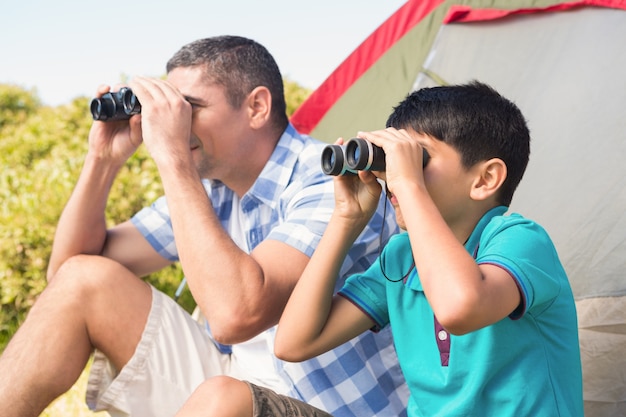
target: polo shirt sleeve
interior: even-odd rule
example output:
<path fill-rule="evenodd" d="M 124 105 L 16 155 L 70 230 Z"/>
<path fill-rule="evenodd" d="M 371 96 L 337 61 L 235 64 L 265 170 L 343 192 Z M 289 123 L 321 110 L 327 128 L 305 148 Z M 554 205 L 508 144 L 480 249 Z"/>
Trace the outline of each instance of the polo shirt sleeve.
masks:
<path fill-rule="evenodd" d="M 372 331 L 378 331 L 388 325 L 390 320 L 387 292 L 388 282 L 382 272 L 383 268 L 388 277 L 397 277 L 401 275 L 412 267 L 412 255 L 410 251 L 410 245 L 407 233 L 401 233 L 391 237 L 381 254 L 376 260 L 365 272 L 352 275 L 347 279 L 339 294 L 353 303 L 372 319 L 376 324 Z M 403 286 L 402 282 L 393 284 Z"/>
<path fill-rule="evenodd" d="M 375 325 L 371 330 L 377 332 L 389 324 L 389 316 L 386 301 L 386 290 L 383 277 L 376 273 L 380 268 L 380 261 L 377 259 L 368 270 L 360 274 L 355 274 L 348 277 L 343 287 L 338 294 L 347 299 L 355 305 L 374 321 Z"/>
<path fill-rule="evenodd" d="M 563 289 L 563 285 L 569 285 L 564 271 L 553 243 L 546 231 L 536 223 L 517 215 L 511 215 L 492 221 L 482 235 L 476 260 L 478 264 L 493 264 L 505 269 L 514 278 L 522 296 L 522 302 L 520 306 L 510 317 L 516 319 L 531 311 L 536 314 L 540 314 L 543 310 L 547 309 Z"/>

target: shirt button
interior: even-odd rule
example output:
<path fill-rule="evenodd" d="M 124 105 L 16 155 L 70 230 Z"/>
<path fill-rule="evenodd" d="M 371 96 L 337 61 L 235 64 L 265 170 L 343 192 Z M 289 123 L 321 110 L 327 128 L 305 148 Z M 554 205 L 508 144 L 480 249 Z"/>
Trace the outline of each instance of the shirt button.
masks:
<path fill-rule="evenodd" d="M 442 341 L 446 340 L 448 337 L 448 335 L 446 331 L 444 330 L 440 330 L 438 333 L 438 339 Z"/>

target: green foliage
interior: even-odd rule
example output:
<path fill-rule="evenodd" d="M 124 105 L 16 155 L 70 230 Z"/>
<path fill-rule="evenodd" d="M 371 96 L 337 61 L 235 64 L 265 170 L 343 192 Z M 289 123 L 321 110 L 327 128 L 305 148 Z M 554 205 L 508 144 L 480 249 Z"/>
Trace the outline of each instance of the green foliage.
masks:
<path fill-rule="evenodd" d="M 40 106 L 40 102 L 33 90 L 29 92 L 17 86 L 12 85 L 0 84 L 0 130 L 7 123 L 17 124 L 23 122 L 29 116 L 38 110 Z"/>
<path fill-rule="evenodd" d="M 290 118 L 295 111 L 308 97 L 312 91 L 309 89 L 305 89 L 295 82 L 285 79 L 284 82 L 284 87 L 286 102 L 287 114 Z"/>
<path fill-rule="evenodd" d="M 46 284 L 46 271 L 56 225 L 79 175 L 87 148 L 87 137 L 92 122 L 86 98 L 79 98 L 66 105 L 53 108 L 41 106 L 36 94 L 13 86 L 0 84 L 0 200 L 2 204 L 0 208 L 0 353 Z M 156 167 L 144 147 L 140 148 L 121 171 L 110 193 L 106 220 L 113 225 L 125 220 L 141 208 L 151 203 L 163 192 Z M 174 294 L 183 276 L 180 266 L 176 264 L 148 277 L 148 281 L 167 294 Z M 287 81 L 286 96 L 290 115 L 309 93 Z M 193 310 L 194 302 L 189 291 L 185 291 L 178 302 L 189 311 Z"/>

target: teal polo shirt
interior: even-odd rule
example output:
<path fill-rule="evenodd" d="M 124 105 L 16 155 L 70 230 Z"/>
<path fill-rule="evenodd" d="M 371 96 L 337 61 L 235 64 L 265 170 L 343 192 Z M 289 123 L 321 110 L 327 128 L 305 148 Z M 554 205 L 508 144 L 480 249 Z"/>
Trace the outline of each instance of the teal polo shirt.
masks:
<path fill-rule="evenodd" d="M 479 264 L 497 265 L 508 272 L 519 288 L 522 300 L 519 307 L 508 317 L 492 325 L 462 336 L 450 335 L 437 321 L 422 288 L 418 273 L 414 267 L 408 233 L 402 233 L 392 238 L 377 261 L 364 273 L 351 276 L 339 293 L 360 308 L 376 322 L 375 331 L 390 324 L 401 367 L 410 388 L 408 416 L 583 416 L 582 379 L 575 305 L 570 285 L 551 239 L 541 226 L 517 214 L 505 215 L 507 207 L 496 207 L 485 214 L 472 233 L 465 246 Z"/>

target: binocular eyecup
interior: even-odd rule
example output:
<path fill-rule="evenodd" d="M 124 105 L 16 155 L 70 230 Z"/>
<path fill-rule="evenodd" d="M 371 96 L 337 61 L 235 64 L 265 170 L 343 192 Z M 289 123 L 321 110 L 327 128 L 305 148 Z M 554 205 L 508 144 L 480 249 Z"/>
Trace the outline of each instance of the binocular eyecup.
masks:
<path fill-rule="evenodd" d="M 141 104 L 130 88 L 125 87 L 116 92 L 110 92 L 99 98 L 92 98 L 90 105 L 91 114 L 94 120 L 103 121 L 111 121 L 128 120 L 132 115 L 141 113 Z"/>
<path fill-rule="evenodd" d="M 322 170 L 327 175 L 339 175 L 354 174 L 358 171 L 385 171 L 386 167 L 385 154 L 382 148 L 362 138 L 352 138 L 342 146 L 333 144 L 325 147 L 322 152 L 321 159 Z M 429 162 L 429 154 L 423 149 L 423 168 Z"/>

